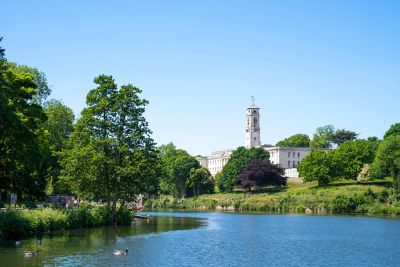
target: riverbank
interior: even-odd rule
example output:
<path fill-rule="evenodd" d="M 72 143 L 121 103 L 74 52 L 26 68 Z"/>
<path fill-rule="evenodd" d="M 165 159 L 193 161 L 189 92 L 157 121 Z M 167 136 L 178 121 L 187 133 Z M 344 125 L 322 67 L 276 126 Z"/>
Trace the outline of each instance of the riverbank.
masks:
<path fill-rule="evenodd" d="M 281 213 L 332 214 L 354 214 L 384 216 L 400 216 L 400 194 L 391 188 L 391 179 L 387 179 L 371 181 L 366 183 L 358 184 L 354 181 L 345 180 L 336 182 L 326 186 L 317 186 L 316 182 L 304 183 L 289 183 L 287 187 L 283 188 L 270 188 L 247 195 L 242 192 L 214 194 L 202 195 L 196 198 L 176 199 L 170 196 L 162 196 L 157 199 L 150 199 L 145 202 L 145 209 L 175 209 L 198 210 L 241 211 L 261 211 Z"/>
<path fill-rule="evenodd" d="M 62 210 L 47 208 L 30 210 L 26 209 L 22 210 L 12 210 L 0 212 L 0 239 L 17 239 L 35 235 L 39 236 L 50 231 L 69 229 L 87 228 L 101 226 L 110 225 L 110 212 L 106 206 L 98 206 L 82 205 L 78 208 Z M 131 223 L 132 217 L 129 210 L 121 210 L 116 214 L 117 224 L 124 225 L 128 225 Z"/>

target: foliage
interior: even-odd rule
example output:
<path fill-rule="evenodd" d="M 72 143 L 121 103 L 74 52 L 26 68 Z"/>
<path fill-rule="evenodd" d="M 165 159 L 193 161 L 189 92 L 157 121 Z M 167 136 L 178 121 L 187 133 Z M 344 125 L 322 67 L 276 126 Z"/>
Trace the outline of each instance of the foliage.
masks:
<path fill-rule="evenodd" d="M 203 183 L 200 181 L 194 181 L 190 179 L 191 173 L 192 170 L 196 170 L 200 168 L 200 164 L 193 156 L 189 155 L 186 151 L 181 149 L 177 149 L 172 143 L 168 143 L 170 144 L 163 145 L 158 148 L 161 158 L 162 174 L 160 178 L 160 188 L 163 193 L 171 194 L 177 197 L 181 197 L 182 198 L 186 197 L 188 188 L 193 190 L 193 186 L 197 185 L 197 183 Z M 193 177 L 203 178 L 199 176 L 195 176 Z"/>
<path fill-rule="evenodd" d="M 325 125 L 327 126 L 318 127 L 314 133 L 313 138 L 310 142 L 310 147 L 315 148 L 323 149 L 332 148 L 333 145 L 340 146 L 343 142 L 354 140 L 358 135 L 357 133 L 344 129 L 337 129 L 332 125 Z"/>
<path fill-rule="evenodd" d="M 238 147 L 232 154 L 227 163 L 222 170 L 221 175 L 217 180 L 217 185 L 220 192 L 229 192 L 233 190 L 236 180 L 237 176 L 242 172 L 248 163 L 252 160 L 258 159 L 263 160 L 269 160 L 269 153 L 262 148 L 253 148 L 247 149 L 244 147 Z"/>
<path fill-rule="evenodd" d="M 286 177 L 284 177 L 284 169 L 265 160 L 256 159 L 249 162 L 244 169 L 237 178 L 237 184 L 248 192 L 250 192 L 252 187 L 262 187 L 270 185 L 277 186 L 282 186 L 286 185 L 287 181 Z"/>
<path fill-rule="evenodd" d="M 304 134 L 296 134 L 278 142 L 277 144 L 276 142 L 276 146 L 280 146 L 297 147 L 309 147 L 310 143 L 310 139 L 308 135 Z"/>
<path fill-rule="evenodd" d="M 45 155 L 47 150 L 44 138 L 44 134 L 40 126 L 46 119 L 46 117 L 41 106 L 32 101 L 37 93 L 37 86 L 35 77 L 32 73 L 19 68 L 15 68 L 5 60 L 3 53 L 0 53 L 0 128 L 0 177 L 1 199 L 7 198 L 10 192 L 17 192 L 20 198 L 36 198 L 42 196 L 46 185 L 45 177 Z"/>
<path fill-rule="evenodd" d="M 123 206 L 126 201 L 134 200 L 136 194 L 155 190 L 158 174 L 158 158 L 153 141 L 150 136 L 151 132 L 143 115 L 148 100 L 139 99 L 140 89 L 131 85 L 124 85 L 118 88 L 112 76 L 100 75 L 93 80 L 99 86 L 88 93 L 86 101 L 87 107 L 83 110 L 65 150 L 61 154 L 62 178 L 78 196 L 94 199 L 105 199 L 110 208 L 112 220 L 115 224 L 116 203 L 120 201 Z"/>
<path fill-rule="evenodd" d="M 381 177 L 387 176 L 391 176 L 393 179 L 393 185 L 395 188 L 399 188 L 400 182 L 400 135 L 391 135 L 382 141 L 378 149 L 374 160 L 371 168 Z"/>
<path fill-rule="evenodd" d="M 205 194 L 212 193 L 214 190 L 214 182 L 212 176 L 208 170 L 208 169 L 202 167 L 196 169 L 192 168 L 190 171 L 190 175 L 188 180 L 186 180 L 186 185 L 187 183 L 188 188 L 191 188 L 193 192 L 193 196 L 196 197 L 200 195 L 201 194 Z"/>
<path fill-rule="evenodd" d="M 78 208 L 65 210 L 48 209 L 28 210 L 13 210 L 0 212 L 0 238 L 2 239 L 23 238 L 33 234 L 40 235 L 49 231 L 64 229 L 68 229 L 94 227 L 111 224 L 110 217 L 110 212 L 108 206 L 96 206 L 82 205 Z M 131 222 L 131 212 L 126 209 L 119 209 L 117 213 L 117 224 L 129 225 Z"/>
<path fill-rule="evenodd" d="M 45 74 L 41 71 L 36 68 L 27 66 L 25 65 L 19 65 L 15 63 L 11 62 L 7 63 L 9 69 L 16 74 L 29 74 L 33 77 L 33 81 L 36 86 L 35 89 L 36 93 L 35 94 L 32 98 L 32 102 L 39 105 L 43 106 L 45 103 L 46 98 L 51 94 L 51 90 L 47 83 L 47 79 Z"/>
<path fill-rule="evenodd" d="M 334 151 L 311 151 L 301 162 L 297 169 L 298 169 L 299 174 L 305 182 L 314 181 L 318 181 L 318 185 L 325 185 L 333 181 L 336 176 L 337 162 L 335 162 Z"/>
<path fill-rule="evenodd" d="M 363 164 L 363 166 L 360 172 L 357 177 L 357 181 L 360 182 L 368 181 L 371 180 L 370 169 L 369 164 Z"/>
<path fill-rule="evenodd" d="M 58 180 L 61 169 L 59 162 L 59 154 L 65 147 L 67 141 L 71 136 L 73 129 L 74 115 L 72 109 L 64 105 L 61 101 L 55 100 L 49 100 L 45 105 L 44 111 L 48 119 L 43 123 L 42 128 L 44 130 L 46 138 L 46 142 L 49 148 L 46 160 L 47 168 L 47 172 L 46 179 L 47 177 L 46 194 L 48 195 L 54 193 L 66 193 L 70 191 Z"/>
<path fill-rule="evenodd" d="M 328 148 L 332 147 L 331 141 L 334 133 L 335 129 L 333 125 L 327 125 L 325 126 L 319 127 L 317 128 L 315 134 L 314 132 L 313 138 L 310 142 L 310 147 L 315 148 Z"/>
<path fill-rule="evenodd" d="M 393 188 L 386 188 L 391 184 L 391 180 L 376 180 L 360 184 L 353 180 L 342 180 L 334 182 L 329 186 L 316 186 L 316 182 L 295 183 L 289 182 L 287 187 L 276 190 L 276 188 L 267 188 L 251 195 L 243 194 L 243 191 L 232 193 L 226 193 L 203 195 L 196 198 L 188 198 L 184 200 L 163 196 L 158 199 L 147 200 L 145 203 L 146 208 L 168 209 L 207 210 L 225 210 L 250 211 L 263 211 L 279 213 L 304 213 L 307 207 L 315 214 L 328 214 L 353 213 L 369 215 L 383 215 L 396 216 L 400 215 L 400 191 Z"/>
<path fill-rule="evenodd" d="M 365 140 L 353 140 L 344 142 L 336 151 L 332 152 L 334 154 L 336 166 L 336 177 L 339 178 L 352 179 L 356 179 L 362 168 L 364 164 L 372 163 L 375 155 L 374 144 Z"/>
<path fill-rule="evenodd" d="M 343 129 L 337 129 L 333 134 L 331 138 L 331 142 L 336 145 L 339 146 L 343 143 L 347 141 L 354 140 L 358 135 L 358 134 L 352 131 L 347 130 Z"/>
<path fill-rule="evenodd" d="M 384 135 L 384 139 L 386 139 L 391 136 L 396 135 L 400 135 L 400 123 L 396 123 L 392 125 L 391 126 L 387 131 L 386 131 Z"/>

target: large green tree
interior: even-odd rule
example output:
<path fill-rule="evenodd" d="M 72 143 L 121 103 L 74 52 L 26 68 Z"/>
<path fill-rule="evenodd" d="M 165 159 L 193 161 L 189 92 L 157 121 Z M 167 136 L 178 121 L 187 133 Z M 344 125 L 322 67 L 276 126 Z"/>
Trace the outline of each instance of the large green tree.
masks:
<path fill-rule="evenodd" d="M 228 192 L 232 191 L 235 185 L 238 176 L 244 169 L 249 162 L 256 159 L 265 160 L 269 160 L 269 153 L 265 149 L 261 148 L 255 148 L 247 149 L 244 147 L 238 147 L 232 154 L 227 163 L 224 167 L 220 175 L 218 175 L 218 179 L 216 179 L 216 183 L 220 192 Z"/>
<path fill-rule="evenodd" d="M 48 148 L 48 153 L 46 162 L 47 164 L 47 187 L 46 194 L 59 193 L 65 193 L 68 191 L 63 185 L 58 183 L 58 177 L 59 177 L 61 168 L 59 164 L 59 154 L 65 146 L 72 133 L 73 129 L 74 115 L 72 109 L 64 105 L 61 101 L 53 99 L 45 103 L 44 111 L 48 119 L 44 122 L 42 126 L 44 130 Z"/>
<path fill-rule="evenodd" d="M 358 134 L 352 131 L 351 131 L 344 129 L 337 129 L 333 134 L 331 138 L 331 142 L 336 145 L 339 146 L 343 143 L 347 141 L 353 140 L 357 138 Z"/>
<path fill-rule="evenodd" d="M 335 131 L 335 129 L 333 125 L 327 125 L 325 126 L 319 127 L 317 128 L 315 134 L 314 132 L 313 138 L 310 142 L 310 147 L 315 148 L 324 149 L 332 147 L 332 137 Z"/>
<path fill-rule="evenodd" d="M 214 189 L 214 181 L 211 174 L 210 173 L 206 168 L 201 167 L 196 169 L 191 169 L 189 178 L 186 182 L 188 187 L 192 189 L 193 196 L 196 197 L 202 194 L 212 193 Z"/>
<path fill-rule="evenodd" d="M 400 135 L 400 123 L 396 123 L 392 125 L 391 126 L 387 131 L 386 131 L 384 135 L 384 139 L 386 139 L 391 136 L 396 135 Z"/>
<path fill-rule="evenodd" d="M 17 74 L 26 73 L 24 74 L 28 73 L 32 75 L 33 81 L 35 84 L 35 89 L 36 93 L 32 96 L 32 102 L 39 105 L 43 106 L 44 105 L 47 98 L 51 93 L 51 89 L 48 85 L 47 80 L 45 73 L 41 71 L 36 68 L 24 65 L 18 65 L 17 63 L 11 62 L 7 62 L 7 67 L 13 72 Z"/>
<path fill-rule="evenodd" d="M 94 79 L 94 83 L 99 85 L 88 93 L 86 101 L 87 107 L 81 112 L 81 117 L 77 122 L 67 148 L 61 154 L 62 177 L 71 187 L 74 192 L 83 197 L 99 199 L 105 199 L 111 211 L 111 220 L 114 224 L 117 204 L 119 201 L 122 209 L 126 201 L 134 200 L 136 194 L 145 192 L 150 189 L 154 190 L 155 185 L 148 184 L 157 182 L 158 155 L 155 149 L 154 142 L 150 136 L 151 132 L 144 117 L 145 107 L 148 101 L 139 97 L 141 90 L 135 86 L 129 85 L 118 87 L 112 76 L 100 75 Z"/>
<path fill-rule="evenodd" d="M 310 143 L 310 139 L 308 135 L 304 134 L 296 134 L 278 142 L 276 145 L 277 146 L 299 147 L 309 147 Z"/>
<path fill-rule="evenodd" d="M 170 144 L 163 145 L 158 148 L 161 156 L 162 172 L 160 179 L 160 188 L 162 193 L 171 194 L 177 197 L 185 198 L 187 196 L 188 190 L 192 189 L 198 182 L 200 183 L 202 181 L 194 181 L 193 178 L 203 178 L 199 176 L 193 176 L 193 172 L 200 168 L 200 164 L 193 156 L 189 155 L 186 151 L 181 149 L 177 149 L 172 143 L 168 143 Z"/>
<path fill-rule="evenodd" d="M 372 167 L 379 177 L 390 176 L 393 178 L 393 185 L 396 189 L 400 189 L 400 135 L 392 135 L 385 138 L 381 143 L 376 153 L 376 156 L 373 162 Z"/>
<path fill-rule="evenodd" d="M 300 176 L 305 182 L 312 181 L 318 181 L 318 185 L 325 185 L 333 181 L 337 176 L 336 172 L 337 168 L 337 163 L 335 162 L 334 151 L 322 151 L 318 150 L 316 151 L 312 151 L 302 160 L 300 164 L 297 168 Z"/>
<path fill-rule="evenodd" d="M 336 174 L 337 178 L 352 179 L 356 179 L 358 174 L 360 173 L 362 169 L 364 164 L 372 163 L 375 155 L 375 150 L 374 143 L 370 142 L 366 140 L 353 140 L 342 143 L 338 149 L 334 151 L 335 163 L 337 163 L 336 168 Z"/>
<path fill-rule="evenodd" d="M 18 193 L 20 198 L 37 198 L 43 195 L 46 182 L 44 177 L 45 175 L 44 136 L 40 125 L 47 119 L 41 106 L 31 101 L 37 93 L 35 79 L 34 75 L 28 72 L 18 71 L 10 67 L 4 56 L 4 50 L 0 48 L 0 187 L 2 199 L 6 198 L 9 192 L 14 192 Z"/>

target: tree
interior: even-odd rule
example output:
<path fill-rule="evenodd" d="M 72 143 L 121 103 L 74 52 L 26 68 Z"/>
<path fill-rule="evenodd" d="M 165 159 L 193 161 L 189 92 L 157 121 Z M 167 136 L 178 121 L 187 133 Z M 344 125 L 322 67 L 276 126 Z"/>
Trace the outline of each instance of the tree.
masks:
<path fill-rule="evenodd" d="M 6 198 L 9 192 L 14 192 L 18 193 L 21 199 L 26 198 L 37 198 L 43 196 L 46 183 L 44 176 L 45 172 L 44 164 L 43 145 L 44 138 L 43 132 L 39 126 L 47 119 L 41 107 L 31 101 L 37 92 L 34 76 L 26 72 L 19 72 L 9 67 L 4 55 L 4 50 L 0 48 L 0 156 L 0 184 L 2 199 Z"/>
<path fill-rule="evenodd" d="M 393 135 L 386 137 L 381 143 L 377 151 L 376 156 L 371 167 L 382 177 L 385 176 L 391 176 L 393 179 L 393 186 L 397 189 L 399 189 L 400 181 L 400 135 Z"/>
<path fill-rule="evenodd" d="M 27 66 L 25 65 L 19 65 L 13 62 L 8 62 L 7 64 L 9 69 L 13 72 L 17 74 L 21 74 L 23 73 L 27 74 L 31 74 L 33 78 L 33 82 L 34 82 L 36 86 L 35 87 L 36 92 L 32 98 L 32 102 L 39 105 L 43 106 L 45 103 L 46 98 L 51 94 L 51 90 L 47 83 L 47 79 L 45 73 L 44 73 L 36 68 Z"/>
<path fill-rule="evenodd" d="M 311 181 L 318 181 L 318 185 L 325 185 L 333 181 L 337 177 L 336 172 L 337 164 L 334 160 L 334 151 L 321 151 L 311 151 L 301 162 L 297 169 L 301 178 L 306 182 Z"/>
<path fill-rule="evenodd" d="M 228 192 L 233 190 L 236 181 L 236 177 L 240 174 L 249 162 L 254 159 L 267 160 L 269 159 L 269 153 L 265 149 L 261 148 L 255 148 L 247 149 L 244 147 L 238 147 L 232 154 L 227 163 L 222 170 L 221 174 L 216 181 L 218 188 L 222 192 Z"/>
<path fill-rule="evenodd" d="M 185 198 L 187 194 L 187 190 L 188 180 L 190 178 L 190 174 L 191 170 L 200 168 L 200 163 L 194 158 L 188 154 L 186 155 L 178 155 L 174 160 L 171 167 L 171 176 L 173 183 L 174 187 L 175 195 L 182 198 Z"/>
<path fill-rule="evenodd" d="M 202 194 L 212 193 L 214 189 L 214 182 L 212 176 L 208 170 L 208 169 L 201 167 L 197 169 L 191 169 L 189 178 L 186 182 L 187 186 L 192 189 L 193 193 L 193 196 L 196 197 Z"/>
<path fill-rule="evenodd" d="M 236 180 L 237 184 L 247 192 L 251 192 L 251 187 L 261 187 L 270 185 L 277 186 L 282 186 L 286 185 L 287 181 L 286 177 L 284 177 L 284 169 L 283 169 L 277 165 L 272 164 L 266 160 L 255 159 L 250 161 L 246 166 L 242 172 L 238 175 Z"/>
<path fill-rule="evenodd" d="M 310 139 L 308 135 L 304 134 L 296 134 L 278 142 L 276 145 L 276 146 L 280 146 L 299 147 L 309 147 L 310 143 Z"/>
<path fill-rule="evenodd" d="M 127 201 L 134 200 L 136 194 L 142 193 L 150 188 L 154 189 L 154 183 L 158 180 L 153 177 L 158 175 L 158 155 L 155 149 L 154 142 L 150 136 L 151 132 L 143 115 L 148 101 L 139 97 L 141 90 L 129 84 L 118 88 L 112 76 L 100 75 L 93 80 L 99 86 L 88 93 L 86 101 L 87 107 L 81 112 L 81 117 L 77 122 L 73 133 L 67 144 L 67 148 L 63 150 L 61 154 L 62 178 L 78 196 L 95 199 L 105 199 L 111 211 L 110 220 L 115 224 L 115 214 L 118 201 L 122 210 Z"/>
<path fill-rule="evenodd" d="M 334 153 L 335 161 L 337 164 L 336 170 L 336 174 L 337 178 L 352 179 L 356 179 L 362 168 L 364 164 L 372 163 L 375 155 L 375 151 L 373 143 L 366 140 L 351 140 L 343 143 Z"/>
<path fill-rule="evenodd" d="M 200 168 L 200 164 L 193 156 L 189 155 L 186 151 L 181 149 L 177 149 L 172 143 L 168 143 L 170 144 L 163 145 L 158 148 L 158 150 L 161 156 L 161 162 L 162 168 L 160 180 L 160 188 L 163 193 L 170 194 L 174 195 L 174 196 L 183 198 L 186 197 L 188 189 L 191 189 L 190 185 L 194 185 L 190 181 L 191 171 L 196 170 Z"/>
<path fill-rule="evenodd" d="M 335 129 L 333 125 L 327 125 L 325 126 L 319 127 L 317 128 L 315 134 L 314 132 L 313 138 L 310 142 L 310 147 L 315 148 L 319 148 L 321 149 L 328 148 L 332 147 L 332 138 L 335 131 Z"/>
<path fill-rule="evenodd" d="M 352 131 L 347 130 L 343 129 L 337 129 L 333 134 L 331 138 L 332 143 L 337 145 L 338 146 L 347 141 L 354 140 L 358 135 L 358 134 Z"/>
<path fill-rule="evenodd" d="M 66 142 L 71 136 L 73 129 L 74 115 L 72 109 L 64 105 L 61 101 L 53 99 L 45 103 L 44 111 L 48 119 L 43 123 L 42 127 L 45 133 L 46 139 L 48 146 L 48 154 L 46 158 L 47 168 L 47 191 L 54 193 L 66 193 L 67 189 L 57 182 L 60 174 L 61 168 L 59 164 L 59 154 L 65 146 Z"/>
<path fill-rule="evenodd" d="M 396 135 L 400 135 L 400 123 L 396 123 L 392 125 L 391 126 L 386 132 L 384 135 L 384 139 L 386 139 L 391 136 Z"/>

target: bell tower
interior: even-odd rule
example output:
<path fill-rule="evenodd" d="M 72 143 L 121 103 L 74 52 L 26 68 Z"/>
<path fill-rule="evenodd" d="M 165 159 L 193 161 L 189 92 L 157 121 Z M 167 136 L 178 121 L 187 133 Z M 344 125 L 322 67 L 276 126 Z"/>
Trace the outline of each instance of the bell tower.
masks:
<path fill-rule="evenodd" d="M 260 123 L 259 118 L 260 116 L 259 109 L 254 103 L 254 98 L 252 95 L 252 104 L 248 109 L 247 107 L 246 120 L 246 143 L 245 147 L 248 148 L 256 147 L 261 145 L 260 134 Z"/>

